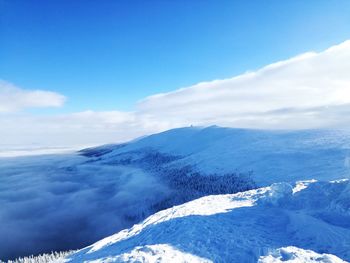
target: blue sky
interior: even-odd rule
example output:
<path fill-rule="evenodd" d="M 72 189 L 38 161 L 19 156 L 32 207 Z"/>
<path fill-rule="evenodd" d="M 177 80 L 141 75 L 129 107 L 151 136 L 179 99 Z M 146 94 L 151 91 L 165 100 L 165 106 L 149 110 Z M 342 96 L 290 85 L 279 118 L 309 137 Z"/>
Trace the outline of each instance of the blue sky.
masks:
<path fill-rule="evenodd" d="M 214 125 L 244 128 L 273 129 L 350 128 L 350 0 L 285 1 L 259 0 L 250 1 L 198 0 L 151 0 L 147 1 L 119 0 L 73 0 L 0 0 L 0 139 L 0 155 L 9 148 L 54 147 L 76 148 L 107 143 L 120 142 L 173 128 L 192 125 L 203 126 Z"/>
<path fill-rule="evenodd" d="M 231 77 L 249 70 L 255 70 L 263 66 L 310 50 L 319 51 L 350 38 L 350 1 L 342 1 L 201 1 L 197 0 L 189 1 L 182 0 L 176 1 L 89 1 L 61 1 L 0 0 L 1 24 L 0 59 L 0 78 L 26 89 L 40 89 L 58 92 L 67 96 L 67 102 L 63 108 L 32 110 L 36 113 L 72 112 L 86 110 L 133 110 L 136 101 L 155 93 L 166 92 L 200 82 Z"/>

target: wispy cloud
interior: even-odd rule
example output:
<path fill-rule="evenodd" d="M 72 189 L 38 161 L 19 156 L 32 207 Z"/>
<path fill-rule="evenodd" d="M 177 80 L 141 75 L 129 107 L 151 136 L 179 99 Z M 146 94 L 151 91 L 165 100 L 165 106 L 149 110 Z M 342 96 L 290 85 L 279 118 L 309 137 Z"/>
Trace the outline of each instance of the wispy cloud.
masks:
<path fill-rule="evenodd" d="M 0 80 L 0 112 L 13 112 L 28 108 L 49 107 L 58 107 L 63 105 L 66 98 L 62 95 L 54 92 L 41 90 L 25 90 L 5 81 Z"/>

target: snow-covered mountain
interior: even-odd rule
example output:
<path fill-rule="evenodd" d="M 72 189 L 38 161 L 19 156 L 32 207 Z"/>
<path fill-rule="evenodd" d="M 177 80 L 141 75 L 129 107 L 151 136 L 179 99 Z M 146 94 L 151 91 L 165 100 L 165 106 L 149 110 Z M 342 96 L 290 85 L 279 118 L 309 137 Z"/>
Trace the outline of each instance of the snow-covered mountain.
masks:
<path fill-rule="evenodd" d="M 130 227 L 156 212 L 205 196 L 215 194 L 231 194 L 267 186 L 276 182 L 287 182 L 292 184 L 299 180 L 333 180 L 350 176 L 350 133 L 345 131 L 310 130 L 305 131 L 271 131 L 222 128 L 216 126 L 205 128 L 191 127 L 176 129 L 149 136 L 127 143 L 86 149 L 74 154 L 48 155 L 11 158 L 0 158 L 0 234 L 8 241 L 0 246 L 0 258 L 4 259 L 46 252 L 81 248 L 122 229 Z"/>
<path fill-rule="evenodd" d="M 235 194 L 207 196 L 157 213 L 149 217 L 139 224 L 108 237 L 67 257 L 67 261 L 72 262 L 258 262 L 343 262 L 350 259 L 350 183 L 348 179 L 329 182 L 319 182 L 313 181 L 299 182 L 293 185 L 285 183 L 277 183 L 267 187 Z"/>
<path fill-rule="evenodd" d="M 350 175 L 350 131 L 318 130 L 280 131 L 254 130 L 226 128 L 212 126 L 205 128 L 191 127 L 175 129 L 143 138 L 126 144 L 114 146 L 107 146 L 84 151 L 88 155 L 101 155 L 96 160 L 106 164 L 126 164 L 139 166 L 143 164 L 152 165 L 161 165 L 167 169 L 179 169 L 179 167 L 186 167 L 205 175 L 215 174 L 219 175 L 238 172 L 243 173 L 252 172 L 251 177 L 257 185 L 262 186 L 281 181 L 288 181 L 293 182 L 312 178 L 321 179 L 335 179 Z"/>

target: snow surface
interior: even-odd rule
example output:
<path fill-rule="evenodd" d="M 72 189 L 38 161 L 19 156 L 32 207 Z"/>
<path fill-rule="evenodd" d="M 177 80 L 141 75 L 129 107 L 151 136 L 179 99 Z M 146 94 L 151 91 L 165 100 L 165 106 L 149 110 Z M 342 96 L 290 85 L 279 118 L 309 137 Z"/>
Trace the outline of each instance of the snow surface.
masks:
<path fill-rule="evenodd" d="M 272 251 L 266 256 L 261 256 L 259 259 L 259 263 L 277 263 L 281 262 L 300 263 L 305 262 L 316 263 L 323 262 L 328 263 L 332 262 L 337 263 L 341 263 L 346 262 L 333 255 L 327 254 L 320 254 L 310 250 L 306 250 L 291 246 L 289 247 L 285 247 L 277 249 Z"/>
<path fill-rule="evenodd" d="M 165 244 L 159 244 L 155 245 L 148 245 L 140 247 L 135 247 L 132 251 L 115 256 L 112 256 L 90 261 L 96 263 L 101 262 L 105 263 L 112 262 L 133 262 L 137 263 L 142 262 L 158 262 L 177 263 L 181 262 L 206 263 L 213 262 L 209 260 L 204 258 L 203 258 L 175 249 L 175 248 Z"/>
<path fill-rule="evenodd" d="M 311 179 L 326 180 L 349 177 L 350 173 L 350 132 L 338 130 L 316 130 L 282 131 L 254 130 L 245 129 L 223 128 L 215 126 L 205 128 L 191 127 L 174 129 L 140 139 L 116 148 L 111 147 L 110 152 L 102 156 L 102 162 L 113 161 L 127 157 L 136 160 L 146 151 L 151 150 L 177 157 L 167 164 L 167 168 L 175 168 L 189 166 L 203 174 L 218 174 L 231 173 L 236 171 L 245 172 L 253 171 L 253 180 L 260 186 L 266 186 L 280 181 L 292 182 Z"/>
<path fill-rule="evenodd" d="M 301 189 L 301 181 L 293 186 L 286 183 L 277 183 L 267 187 L 235 194 L 207 196 L 157 213 L 149 217 L 141 223 L 102 240 L 75 253 L 66 259 L 70 262 L 247 262 L 328 262 L 344 262 L 341 260 L 350 260 L 350 183 L 348 179 L 328 182 L 307 181 Z"/>

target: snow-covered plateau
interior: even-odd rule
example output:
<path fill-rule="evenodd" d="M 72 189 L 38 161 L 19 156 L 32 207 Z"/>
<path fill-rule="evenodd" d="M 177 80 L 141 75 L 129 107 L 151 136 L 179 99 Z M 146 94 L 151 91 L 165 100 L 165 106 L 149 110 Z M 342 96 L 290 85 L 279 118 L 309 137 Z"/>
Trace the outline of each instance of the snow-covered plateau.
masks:
<path fill-rule="evenodd" d="M 0 235 L 3 241 L 0 246 L 0 258 L 4 260 L 35 254 L 86 248 L 69 257 L 74 262 L 92 261 L 103 262 L 127 261 L 134 262 L 211 262 L 276 262 L 290 260 L 297 262 L 339 262 L 349 259 L 350 244 L 349 233 L 350 226 L 349 207 L 350 202 L 348 180 L 341 180 L 350 176 L 350 132 L 338 130 L 273 131 L 224 128 L 214 126 L 206 128 L 192 127 L 175 129 L 122 144 L 100 146 L 72 153 L 0 158 Z M 92 246 L 86 247 L 101 239 Z"/>

